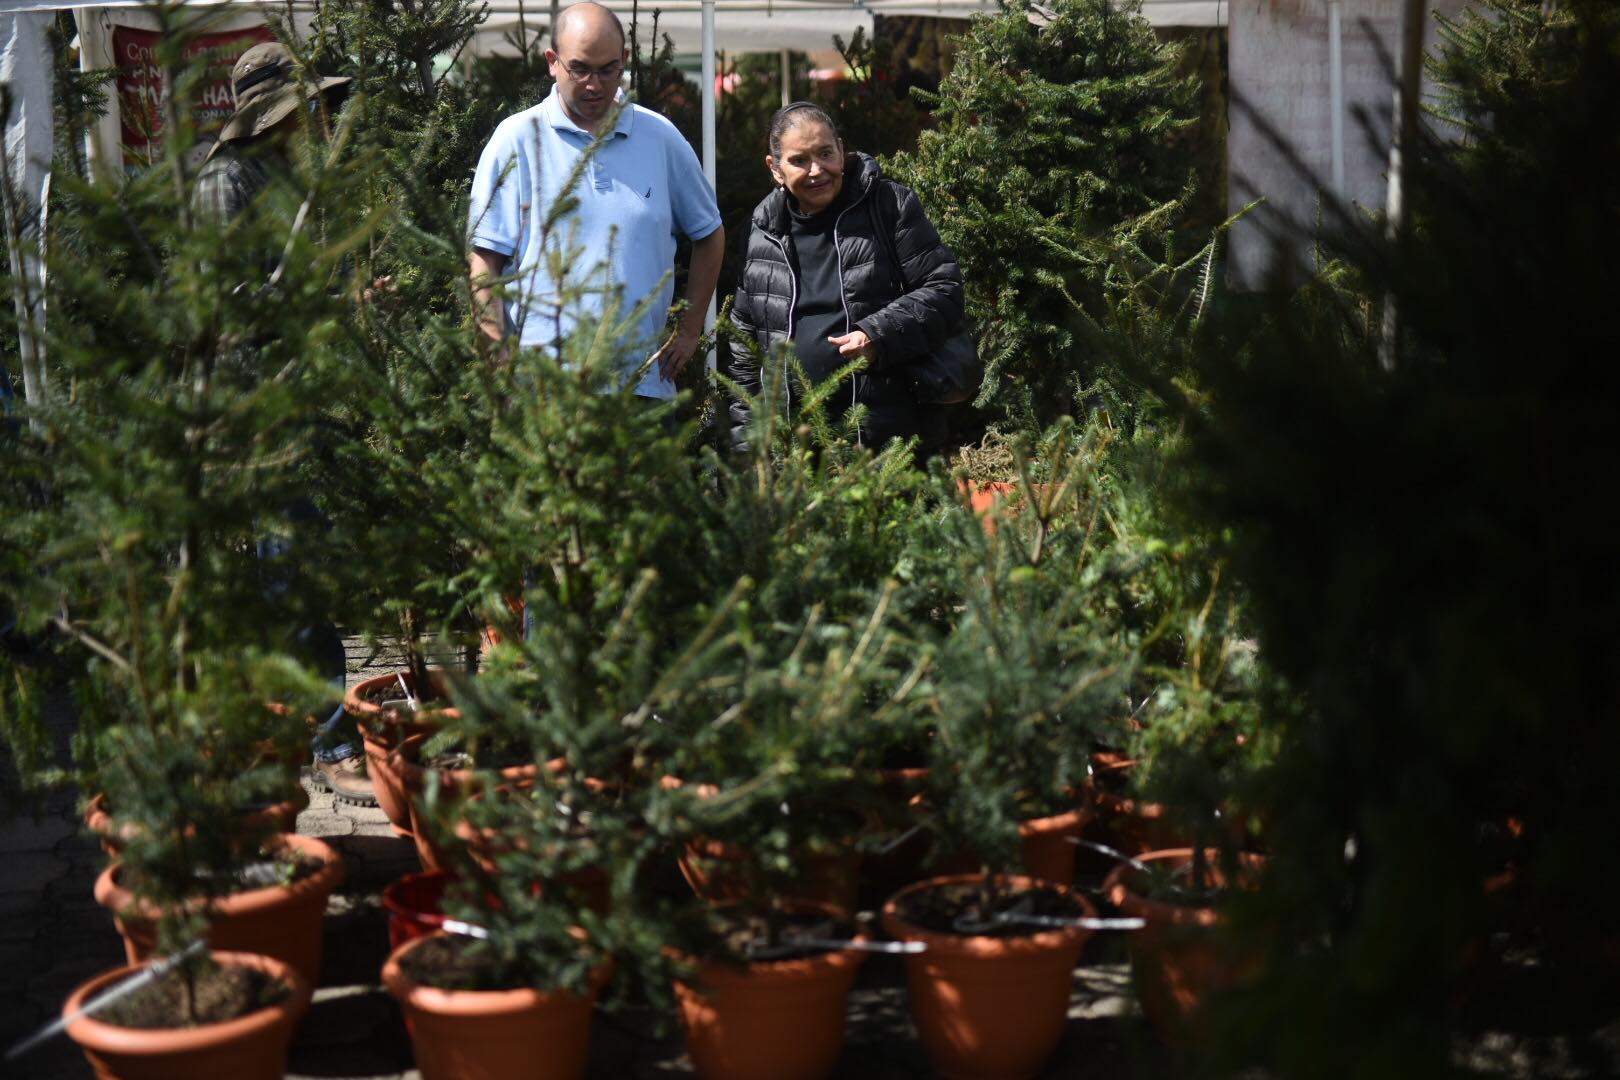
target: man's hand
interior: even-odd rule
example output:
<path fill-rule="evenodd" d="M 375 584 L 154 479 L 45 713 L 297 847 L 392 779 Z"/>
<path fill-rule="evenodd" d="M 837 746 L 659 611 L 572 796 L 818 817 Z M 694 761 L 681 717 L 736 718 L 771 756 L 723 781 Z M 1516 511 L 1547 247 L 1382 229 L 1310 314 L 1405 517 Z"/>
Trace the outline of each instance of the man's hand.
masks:
<path fill-rule="evenodd" d="M 394 275 L 385 275 L 375 278 L 362 292 L 362 301 L 368 303 L 376 303 L 386 299 L 391 301 L 397 298 L 397 288 Z"/>
<path fill-rule="evenodd" d="M 700 334 L 682 325 L 665 343 L 656 354 L 657 371 L 664 379 L 673 381 L 695 353 Z"/>
<path fill-rule="evenodd" d="M 853 360 L 857 358 L 875 359 L 875 348 L 865 332 L 860 330 L 855 330 L 847 334 L 839 336 L 829 336 L 827 340 L 838 348 L 841 357 L 846 360 Z"/>

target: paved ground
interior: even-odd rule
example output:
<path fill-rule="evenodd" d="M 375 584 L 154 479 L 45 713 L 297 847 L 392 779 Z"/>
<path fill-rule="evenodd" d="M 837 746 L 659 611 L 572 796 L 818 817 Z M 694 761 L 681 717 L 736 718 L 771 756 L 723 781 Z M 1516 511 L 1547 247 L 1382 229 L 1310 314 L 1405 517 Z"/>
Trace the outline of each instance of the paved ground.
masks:
<path fill-rule="evenodd" d="M 409 1044 L 395 1005 L 376 982 L 388 938 L 378 896 L 387 882 L 419 868 L 413 845 L 394 836 L 380 810 L 341 806 L 306 783 L 311 803 L 298 819 L 298 832 L 333 843 L 345 856 L 348 879 L 327 907 L 323 979 L 291 1050 L 288 1077 L 416 1080 Z M 55 1016 L 71 989 L 94 974 L 123 963 L 123 949 L 110 917 L 92 899 L 93 882 L 105 863 L 99 847 L 80 833 L 74 798 L 65 794 L 49 798 L 38 818 L 11 816 L 0 806 L 0 1052 Z M 1149 1080 L 1170 1074 L 1163 1054 L 1140 1019 L 1129 985 L 1129 971 L 1117 943 L 1094 945 L 1075 974 L 1068 1031 L 1047 1077 L 1098 1080 Z M 872 957 L 864 966 L 851 1002 L 850 1025 L 838 1077 L 842 1080 L 906 1080 L 930 1076 L 907 1013 L 899 958 Z M 597 1013 L 592 1039 L 591 1080 L 629 1080 L 692 1075 L 677 1034 L 648 1009 Z M 91 1072 L 74 1044 L 59 1037 L 16 1062 L 0 1063 L 0 1077 L 18 1080 L 89 1080 Z M 369 656 L 351 642 L 350 681 L 389 658 Z M 65 706 L 55 709 L 55 724 L 64 740 L 73 720 Z"/>

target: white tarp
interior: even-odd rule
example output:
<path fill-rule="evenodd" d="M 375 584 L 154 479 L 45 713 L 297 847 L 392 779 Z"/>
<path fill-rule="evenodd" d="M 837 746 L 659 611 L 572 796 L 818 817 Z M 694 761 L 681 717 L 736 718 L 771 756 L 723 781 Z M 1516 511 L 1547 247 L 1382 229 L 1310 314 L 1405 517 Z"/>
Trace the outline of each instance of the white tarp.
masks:
<path fill-rule="evenodd" d="M 53 147 L 53 71 L 47 31 L 53 17 L 47 13 L 0 13 L 0 82 L 6 86 L 9 103 L 3 133 L 5 177 L 12 198 L 7 199 L 6 238 L 17 319 L 25 397 L 36 402 L 44 390 L 43 344 L 29 330 L 42 324 L 44 273 L 37 251 L 26 243 L 20 246 L 9 241 L 19 232 L 27 239 L 42 240 Z"/>
<path fill-rule="evenodd" d="M 1229 205 L 1233 212 L 1258 196 L 1268 200 L 1262 211 L 1239 222 L 1230 236 L 1228 278 L 1235 288 L 1262 287 L 1280 251 L 1274 244 L 1279 236 L 1292 238 L 1285 251 L 1302 263 L 1309 257 L 1319 198 L 1330 198 L 1329 14 L 1324 0 L 1235 0 L 1231 13 L 1229 80 L 1231 99 L 1228 140 Z M 1341 0 L 1344 107 L 1345 204 L 1382 211 L 1385 204 L 1394 85 L 1389 65 L 1399 64 L 1402 0 Z M 1435 13 L 1456 14 L 1467 0 L 1429 0 L 1427 42 L 1436 40 Z M 1268 125 L 1314 175 L 1303 177 L 1265 133 Z M 1358 123 L 1357 114 L 1365 114 L 1369 125 Z"/>
<path fill-rule="evenodd" d="M 832 47 L 834 34 L 848 40 L 858 28 L 871 35 L 874 16 L 919 16 L 962 19 L 999 9 L 993 0 L 767 0 L 716 0 L 715 48 L 726 53 L 826 50 Z M 650 36 L 654 8 L 659 11 L 658 36 L 669 35 L 678 54 L 701 52 L 701 0 L 666 0 L 633 5 L 625 0 L 605 0 L 628 26 L 634 9 L 644 41 Z M 514 50 L 509 40 L 522 26 L 531 34 L 549 20 L 549 4 L 515 0 L 490 0 L 490 16 L 472 44 L 476 54 L 507 55 Z M 1144 0 L 1143 14 L 1154 26 L 1197 27 L 1225 25 L 1227 0 Z"/>
<path fill-rule="evenodd" d="M 731 0 L 716 0 L 715 49 L 729 54 L 783 50 L 816 51 L 832 48 L 834 34 L 849 39 L 858 27 L 870 35 L 873 27 L 871 13 L 850 5 L 771 4 L 744 0 L 742 6 L 732 6 Z M 701 11 L 698 5 L 678 1 L 658 5 L 658 43 L 652 42 L 653 5 L 636 5 L 637 31 L 643 50 L 658 45 L 667 34 L 677 53 L 698 54 L 702 49 Z M 514 3 L 491 4 L 491 14 L 471 43 L 475 55 L 511 55 L 514 50 L 511 41 L 521 28 Z M 524 4 L 523 24 L 531 38 L 549 21 L 549 7 Z M 615 1 L 607 4 L 629 28 L 633 6 Z"/>

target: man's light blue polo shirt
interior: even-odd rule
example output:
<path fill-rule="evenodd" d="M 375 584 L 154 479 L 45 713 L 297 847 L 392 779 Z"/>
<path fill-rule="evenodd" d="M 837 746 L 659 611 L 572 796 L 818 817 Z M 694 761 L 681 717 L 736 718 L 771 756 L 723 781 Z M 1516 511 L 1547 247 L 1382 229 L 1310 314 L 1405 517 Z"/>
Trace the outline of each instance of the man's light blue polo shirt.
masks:
<path fill-rule="evenodd" d="M 567 117 L 555 86 L 541 104 L 503 120 L 484 149 L 473 180 L 469 232 L 472 244 L 508 257 L 507 272 L 518 274 L 508 306 L 508 323 L 526 347 L 554 340 L 557 287 L 548 256 L 573 253 L 562 261 L 569 283 L 587 290 L 571 315 L 599 315 L 613 286 L 623 286 L 620 319 L 651 294 L 655 299 L 628 339 L 627 374 L 660 345 L 674 289 L 672 275 L 678 233 L 699 241 L 721 225 L 715 196 L 690 145 L 668 119 L 638 106 L 625 105 L 614 129 L 586 167 L 573 191 L 580 205 L 542 243 L 541 224 L 593 137 Z M 653 369 L 636 389 L 639 395 L 658 398 L 674 397 L 674 386 Z M 573 321 L 564 312 L 564 335 Z"/>

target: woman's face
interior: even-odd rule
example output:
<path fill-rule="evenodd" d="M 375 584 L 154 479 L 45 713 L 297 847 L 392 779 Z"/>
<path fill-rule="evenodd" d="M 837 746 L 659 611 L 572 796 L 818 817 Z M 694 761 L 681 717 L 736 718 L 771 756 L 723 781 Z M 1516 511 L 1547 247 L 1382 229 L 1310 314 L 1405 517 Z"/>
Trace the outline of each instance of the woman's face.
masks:
<path fill-rule="evenodd" d="M 826 124 L 818 121 L 806 120 L 787 129 L 780 139 L 780 158 L 767 157 L 767 163 L 774 177 L 797 201 L 802 212 L 813 214 L 829 206 L 840 192 L 843 180 L 844 154 L 842 145 Z"/>

